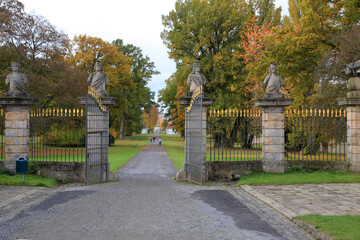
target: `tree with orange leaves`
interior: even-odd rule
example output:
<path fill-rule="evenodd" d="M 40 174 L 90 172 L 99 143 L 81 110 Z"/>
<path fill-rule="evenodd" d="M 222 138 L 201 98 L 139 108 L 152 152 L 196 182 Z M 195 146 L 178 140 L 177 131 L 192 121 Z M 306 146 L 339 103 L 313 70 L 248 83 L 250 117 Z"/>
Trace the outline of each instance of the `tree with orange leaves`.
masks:
<path fill-rule="evenodd" d="M 243 86 L 245 85 L 245 89 L 246 94 L 251 94 L 253 98 L 257 98 L 261 96 L 264 92 L 263 85 L 264 73 L 266 76 L 267 72 L 264 68 L 268 64 L 264 62 L 263 54 L 267 47 L 266 44 L 266 37 L 274 33 L 275 27 L 270 23 L 265 22 L 259 27 L 255 21 L 246 27 L 243 32 L 242 38 L 239 44 L 239 48 L 234 52 L 234 57 L 237 59 L 242 60 L 241 64 L 245 64 L 245 68 L 247 75 Z M 236 82 L 232 88 L 236 90 Z"/>

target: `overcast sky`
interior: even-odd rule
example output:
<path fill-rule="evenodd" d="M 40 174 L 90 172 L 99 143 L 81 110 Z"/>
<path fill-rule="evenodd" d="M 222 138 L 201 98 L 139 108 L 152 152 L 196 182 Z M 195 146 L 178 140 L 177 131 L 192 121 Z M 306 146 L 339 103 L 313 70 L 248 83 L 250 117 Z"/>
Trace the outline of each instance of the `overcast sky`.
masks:
<path fill-rule="evenodd" d="M 162 74 L 154 76 L 152 80 L 149 84 L 150 89 L 156 92 L 165 87 L 165 81 L 176 70 L 174 62 L 168 58 L 167 50 L 160 37 L 160 34 L 164 28 L 162 24 L 161 15 L 167 15 L 174 8 L 176 0 L 92 0 L 63 0 L 59 1 L 43 0 L 20 0 L 25 6 L 25 12 L 31 12 L 32 11 L 47 18 L 51 23 L 66 34 L 72 39 L 74 35 L 85 34 L 94 37 L 99 37 L 106 41 L 111 42 L 117 39 L 123 39 L 125 44 L 132 44 L 141 48 L 144 54 L 150 57 L 151 61 L 155 63 L 156 69 Z M 283 14 L 288 15 L 288 10 L 287 0 L 275 0 L 276 7 L 282 6 Z"/>

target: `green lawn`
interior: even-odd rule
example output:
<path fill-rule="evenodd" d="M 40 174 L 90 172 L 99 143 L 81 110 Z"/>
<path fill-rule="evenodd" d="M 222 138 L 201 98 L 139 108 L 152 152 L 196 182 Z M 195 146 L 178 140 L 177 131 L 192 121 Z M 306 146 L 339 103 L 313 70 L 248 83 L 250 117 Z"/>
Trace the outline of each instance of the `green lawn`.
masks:
<path fill-rule="evenodd" d="M 22 181 L 22 175 L 17 175 L 11 176 L 4 174 L 0 174 L 0 185 L 6 185 L 25 186 L 33 186 L 50 187 L 54 187 L 58 185 L 58 184 L 55 178 L 45 178 L 40 176 L 34 175 L 25 175 L 24 182 L 23 184 Z"/>
<path fill-rule="evenodd" d="M 173 161 L 176 168 L 178 169 L 182 169 L 184 164 L 185 156 L 184 139 L 179 135 L 170 135 L 162 134 L 161 137 L 164 148 L 168 155 L 169 159 Z"/>
<path fill-rule="evenodd" d="M 274 173 L 256 172 L 241 176 L 241 177 L 236 186 L 243 185 L 250 185 L 273 184 L 283 185 L 294 184 L 312 184 L 335 183 L 360 183 L 360 174 L 352 172 L 343 172 L 321 171 L 316 171 L 312 172 L 302 172 L 280 173 Z"/>
<path fill-rule="evenodd" d="M 111 171 L 116 172 L 114 173 L 118 172 L 118 169 L 122 167 L 124 165 L 134 156 L 139 152 L 148 144 L 150 136 L 153 136 L 151 135 L 135 135 L 133 136 L 129 136 L 124 140 L 116 140 L 115 145 L 109 147 L 109 159 L 110 167 Z"/>
<path fill-rule="evenodd" d="M 334 216 L 312 215 L 308 215 L 304 216 L 295 217 L 312 225 L 317 229 L 324 233 L 331 238 L 335 240 L 351 240 L 360 239 L 360 215 L 352 215 Z"/>

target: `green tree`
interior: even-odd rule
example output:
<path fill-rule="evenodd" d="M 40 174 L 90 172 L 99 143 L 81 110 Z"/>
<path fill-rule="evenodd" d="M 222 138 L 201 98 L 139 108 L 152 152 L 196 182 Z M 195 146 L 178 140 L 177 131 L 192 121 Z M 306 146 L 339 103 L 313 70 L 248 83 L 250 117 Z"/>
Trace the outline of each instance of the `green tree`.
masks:
<path fill-rule="evenodd" d="M 233 53 L 238 47 L 244 27 L 256 21 L 260 24 L 267 21 L 271 21 L 275 24 L 279 24 L 281 20 L 281 8 L 275 8 L 273 0 L 256 0 L 252 1 L 238 0 L 214 0 L 210 1 L 202 0 L 178 0 L 175 6 L 175 10 L 171 11 L 167 16 L 163 16 L 163 24 L 165 28 L 161 35 L 162 39 L 169 50 L 169 57 L 175 61 L 177 65 L 177 70 L 170 78 L 166 80 L 166 87 L 159 92 L 159 100 L 163 103 L 163 108 L 167 110 L 167 116 L 175 123 L 178 132 L 183 124 L 183 120 L 180 113 L 182 110 L 177 101 L 180 92 L 184 92 L 184 88 L 187 89 L 186 80 L 194 60 L 199 58 L 202 70 L 207 79 L 207 84 L 204 89 L 209 95 L 216 98 L 215 108 L 222 108 L 247 105 L 252 98 L 249 90 L 245 87 L 247 83 L 245 81 L 246 73 L 242 59 L 234 58 Z"/>
<path fill-rule="evenodd" d="M 147 86 L 153 75 L 160 73 L 155 70 L 155 66 L 148 56 L 144 56 L 141 49 L 131 44 L 124 44 L 121 39 L 117 39 L 111 44 L 117 47 L 119 51 L 123 52 L 124 55 L 131 58 L 131 79 L 135 86 L 134 88 L 124 88 L 121 94 L 125 100 L 123 105 L 125 109 L 121 116 L 120 139 L 124 139 L 125 133 L 130 134 L 133 132 L 139 133 L 142 129 L 141 116 L 143 112 L 149 112 L 154 102 L 154 93 Z"/>
<path fill-rule="evenodd" d="M 185 86 L 186 79 L 191 70 L 191 66 L 194 60 L 198 58 L 202 67 L 202 71 L 207 78 L 208 82 L 206 86 L 206 91 L 210 94 L 217 97 L 217 104 L 222 105 L 231 102 L 232 92 L 229 86 L 233 82 L 239 80 L 239 73 L 242 69 L 234 69 L 234 60 L 232 57 L 232 52 L 240 38 L 240 34 L 246 17 L 246 12 L 248 7 L 245 1 L 241 0 L 222 1 L 220 0 L 209 1 L 201 0 L 178 0 L 175 6 L 175 10 L 171 11 L 167 16 L 163 16 L 163 24 L 165 28 L 161 35 L 162 39 L 169 50 L 169 57 L 177 62 L 177 71 L 176 78 L 181 78 L 176 80 L 175 86 L 180 85 Z M 174 94 L 173 101 L 176 101 Z M 161 93 L 165 94 L 166 90 Z"/>

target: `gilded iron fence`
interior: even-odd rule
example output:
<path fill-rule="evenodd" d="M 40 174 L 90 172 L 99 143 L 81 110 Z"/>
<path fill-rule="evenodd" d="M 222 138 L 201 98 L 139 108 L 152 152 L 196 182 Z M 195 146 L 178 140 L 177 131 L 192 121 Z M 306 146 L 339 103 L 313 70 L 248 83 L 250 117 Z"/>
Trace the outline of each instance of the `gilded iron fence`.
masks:
<path fill-rule="evenodd" d="M 261 109 L 256 108 L 252 109 L 239 110 L 237 109 L 223 110 L 209 110 L 208 116 L 207 133 L 207 161 L 245 161 L 262 160 L 262 153 L 261 136 L 262 132 Z"/>
<path fill-rule="evenodd" d="M 313 109 L 307 109 L 303 110 L 286 110 L 285 115 L 285 160 L 295 160 L 310 161 L 314 160 L 321 161 L 346 161 L 346 143 L 347 139 L 346 114 L 345 110 Z"/>
<path fill-rule="evenodd" d="M 32 110 L 30 114 L 30 155 L 29 160 L 34 161 L 59 162 L 84 162 L 85 160 L 86 122 L 84 110 L 80 108 L 74 109 L 38 108 Z"/>

